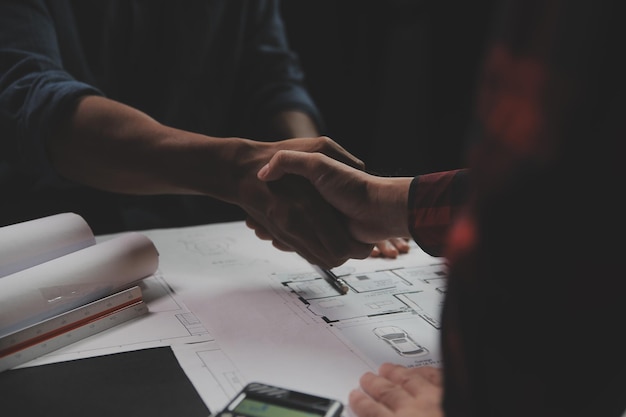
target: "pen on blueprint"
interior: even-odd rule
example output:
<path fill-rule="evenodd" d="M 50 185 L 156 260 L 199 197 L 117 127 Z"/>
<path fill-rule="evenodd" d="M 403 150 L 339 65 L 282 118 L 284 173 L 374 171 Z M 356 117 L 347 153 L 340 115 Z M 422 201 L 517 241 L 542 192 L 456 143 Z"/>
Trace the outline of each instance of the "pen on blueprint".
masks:
<path fill-rule="evenodd" d="M 339 277 L 334 273 L 330 270 L 326 269 L 320 269 L 319 269 L 330 284 L 342 295 L 346 294 L 349 290 L 349 288 L 345 281 Z"/>

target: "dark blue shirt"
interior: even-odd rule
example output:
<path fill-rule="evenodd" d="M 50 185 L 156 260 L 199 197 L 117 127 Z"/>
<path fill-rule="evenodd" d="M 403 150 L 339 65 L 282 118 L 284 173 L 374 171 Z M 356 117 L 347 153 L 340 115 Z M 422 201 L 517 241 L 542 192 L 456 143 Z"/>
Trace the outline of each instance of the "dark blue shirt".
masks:
<path fill-rule="evenodd" d="M 99 229 L 98 223 L 110 223 L 98 231 L 109 232 L 129 228 L 174 226 L 222 219 L 209 215 L 216 210 L 192 208 L 200 201 L 212 205 L 203 197 L 156 197 L 120 196 L 73 184 L 57 176 L 46 157 L 45 142 L 57 123 L 65 118 L 78 97 L 85 95 L 102 95 L 142 110 L 160 122 L 169 126 L 218 137 L 238 136 L 259 139 L 278 139 L 258 136 L 264 131 L 263 121 L 279 110 L 300 109 L 319 121 L 317 109 L 303 86 L 303 75 L 296 56 L 288 47 L 277 1 L 241 0 L 215 1 L 163 1 L 22 0 L 12 1 L 1 0 L 0 5 L 0 188 L 4 195 L 0 225 L 61 211 L 78 211 Z"/>

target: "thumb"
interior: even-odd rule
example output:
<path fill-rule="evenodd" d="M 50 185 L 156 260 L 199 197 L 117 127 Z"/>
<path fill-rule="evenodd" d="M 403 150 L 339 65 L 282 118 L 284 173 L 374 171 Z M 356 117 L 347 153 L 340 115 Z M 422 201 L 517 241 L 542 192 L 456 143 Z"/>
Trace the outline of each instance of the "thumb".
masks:
<path fill-rule="evenodd" d="M 263 181 L 271 181 L 278 178 L 273 178 L 273 174 L 275 173 L 270 172 L 270 167 L 269 163 L 266 163 L 257 173 L 257 178 Z"/>

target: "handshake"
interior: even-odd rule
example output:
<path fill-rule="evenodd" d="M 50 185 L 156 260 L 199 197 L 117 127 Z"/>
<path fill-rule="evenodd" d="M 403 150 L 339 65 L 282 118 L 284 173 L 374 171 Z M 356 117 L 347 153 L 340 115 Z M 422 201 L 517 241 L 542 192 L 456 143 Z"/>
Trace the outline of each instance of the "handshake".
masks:
<path fill-rule="evenodd" d="M 408 251 L 409 246 L 407 240 L 410 236 L 408 225 L 408 192 L 412 178 L 390 178 L 374 176 L 360 169 L 363 165 L 359 161 L 334 159 L 321 152 L 308 152 L 296 150 L 280 150 L 257 172 L 257 178 L 266 183 L 268 188 L 278 201 L 291 200 L 292 204 L 277 204 L 269 208 L 265 218 L 271 221 L 262 221 L 255 210 L 248 210 L 247 226 L 254 230 L 258 238 L 272 241 L 273 245 L 280 250 L 296 252 L 310 262 L 324 268 L 335 267 L 352 258 L 361 259 L 373 254 L 394 257 L 399 253 Z M 324 139 L 336 146 L 329 138 Z"/>

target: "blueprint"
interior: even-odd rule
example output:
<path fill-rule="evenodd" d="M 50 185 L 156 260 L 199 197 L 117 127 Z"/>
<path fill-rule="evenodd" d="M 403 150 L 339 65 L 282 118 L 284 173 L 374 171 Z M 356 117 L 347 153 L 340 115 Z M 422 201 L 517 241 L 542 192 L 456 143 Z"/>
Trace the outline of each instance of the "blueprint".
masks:
<path fill-rule="evenodd" d="M 170 286 L 212 335 L 212 341 L 206 344 L 178 345 L 174 349 L 182 365 L 211 409 L 220 408 L 248 382 L 257 381 L 335 398 L 346 404 L 349 391 L 357 387 L 359 376 L 366 371 L 376 371 L 383 362 L 392 362 L 407 366 L 440 365 L 439 336 L 440 323 L 439 318 L 446 287 L 446 266 L 443 258 L 432 258 L 413 244 L 409 253 L 395 259 L 373 258 L 350 261 L 332 271 L 349 285 L 349 293 L 342 295 L 308 263 L 295 254 L 277 250 L 268 242 L 259 240 L 242 221 L 195 227 L 146 232 L 160 251 L 160 271 Z"/>
<path fill-rule="evenodd" d="M 374 258 L 352 260 L 333 270 L 349 287 L 347 294 L 341 294 L 316 269 L 294 253 L 279 251 L 268 242 L 260 240 L 242 221 L 184 228 L 151 230 L 141 232 L 151 239 L 160 254 L 157 273 L 140 283 L 149 313 L 45 355 L 23 366 L 29 366 L 164 345 L 171 347 L 185 372 L 211 411 L 220 410 L 247 382 L 261 382 L 337 399 L 346 405 L 349 391 L 358 387 L 358 379 L 365 371 L 376 371 L 383 362 L 392 362 L 411 367 L 442 364 L 439 346 L 440 313 L 446 288 L 446 266 L 443 259 L 430 257 L 413 244 L 409 253 L 394 259 Z M 110 240 L 118 235 L 97 236 L 98 241 Z"/>

